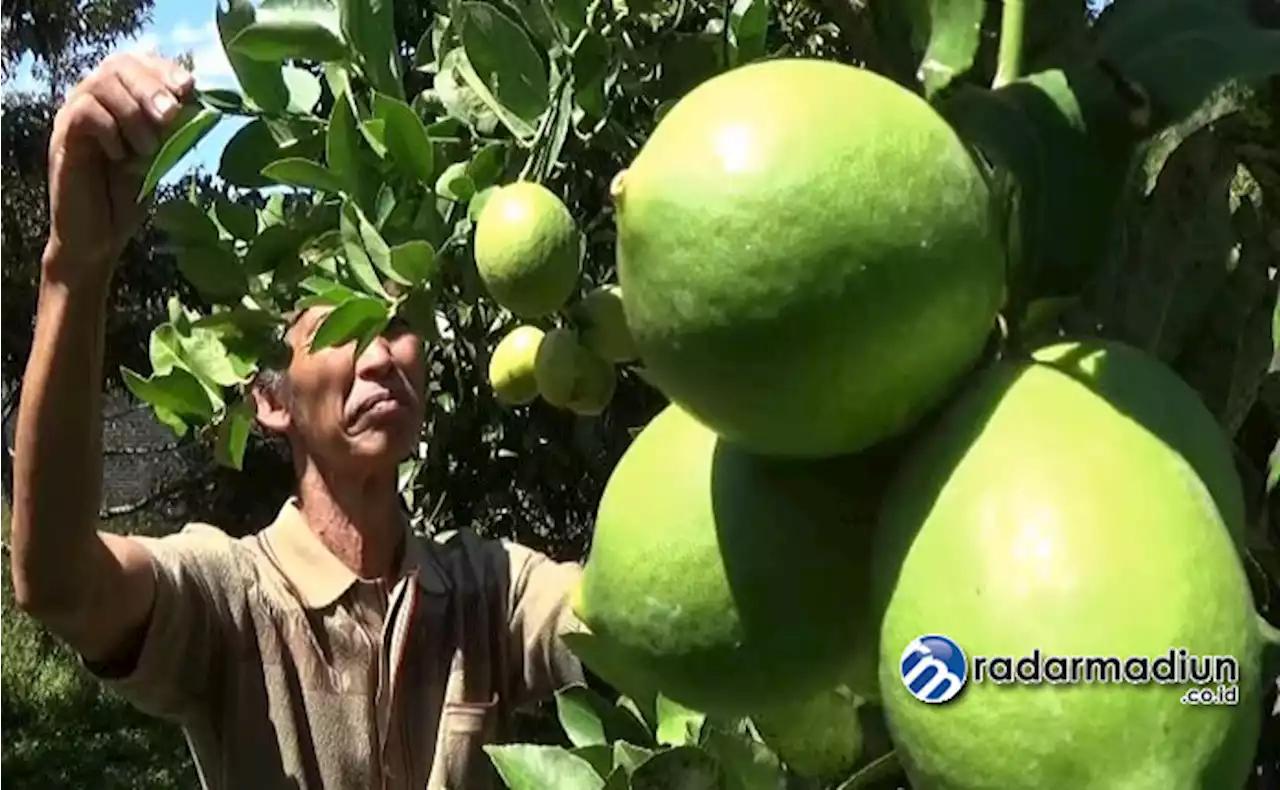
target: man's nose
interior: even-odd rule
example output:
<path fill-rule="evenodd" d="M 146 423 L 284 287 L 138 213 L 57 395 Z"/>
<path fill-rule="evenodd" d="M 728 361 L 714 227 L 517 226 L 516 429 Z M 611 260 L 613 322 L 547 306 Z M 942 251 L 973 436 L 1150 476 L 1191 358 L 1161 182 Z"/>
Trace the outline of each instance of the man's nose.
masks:
<path fill-rule="evenodd" d="M 362 375 L 384 375 L 393 368 L 393 360 L 388 339 L 383 335 L 379 334 L 366 346 L 357 361 L 357 372 Z"/>

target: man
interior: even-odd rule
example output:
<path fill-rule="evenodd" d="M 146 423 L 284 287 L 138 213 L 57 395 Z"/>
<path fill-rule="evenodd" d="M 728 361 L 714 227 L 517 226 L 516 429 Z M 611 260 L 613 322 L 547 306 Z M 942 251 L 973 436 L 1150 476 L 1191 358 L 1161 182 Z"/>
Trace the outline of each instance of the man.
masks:
<path fill-rule="evenodd" d="M 35 336 L 18 417 L 12 539 L 16 601 L 82 655 L 87 668 L 141 709 L 183 726 L 205 787 L 241 789 L 491 788 L 491 767 L 481 745 L 506 737 L 512 709 L 582 677 L 582 670 L 557 636 L 578 626 L 566 601 L 580 569 L 506 542 L 483 542 L 468 532 L 438 543 L 409 533 L 396 492 L 396 466 L 416 445 L 424 415 L 424 363 L 421 340 L 395 325 L 356 358 L 353 345 L 310 352 L 308 345 L 325 309 L 307 309 L 287 332 L 293 358 L 287 370 L 254 387 L 259 424 L 288 438 L 296 471 L 297 492 L 270 526 L 246 539 L 232 539 L 214 526 L 195 524 L 159 540 L 96 532 L 101 482 L 100 398 L 105 304 L 115 262 L 144 213 L 135 203 L 143 160 L 192 88 L 192 76 L 172 63 L 147 55 L 115 55 L 77 86 L 56 117 L 50 147 L 51 230 L 43 258 Z"/>

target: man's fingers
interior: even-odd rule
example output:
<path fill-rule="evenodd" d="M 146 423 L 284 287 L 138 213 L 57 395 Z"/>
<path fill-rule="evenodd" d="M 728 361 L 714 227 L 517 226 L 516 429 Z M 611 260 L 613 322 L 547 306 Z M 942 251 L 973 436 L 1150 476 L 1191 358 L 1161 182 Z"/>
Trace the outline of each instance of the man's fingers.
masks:
<path fill-rule="evenodd" d="M 167 89 L 158 87 L 158 83 L 153 79 L 148 80 L 145 75 L 132 74 L 126 77 L 126 70 L 122 69 L 115 72 L 95 87 L 94 94 L 102 104 L 112 113 L 118 126 L 134 151 L 139 155 L 148 156 L 154 153 L 158 144 L 159 128 L 157 121 L 163 117 L 157 110 L 144 104 L 149 99 L 141 99 L 139 95 L 145 96 L 152 91 L 157 91 L 170 102 L 174 102 Z M 144 84 L 132 85 L 125 83 L 127 78 Z"/>
<path fill-rule="evenodd" d="M 115 161 L 126 159 L 127 153 L 114 116 L 97 98 L 93 93 L 85 92 L 76 96 L 64 110 L 66 114 L 66 134 L 58 144 L 62 146 L 66 146 L 66 136 L 90 137 L 95 139 L 109 158 Z"/>
<path fill-rule="evenodd" d="M 175 96 L 180 99 L 185 98 L 194 86 L 194 76 L 178 63 L 154 55 L 149 57 L 148 64 L 154 68 Z"/>
<path fill-rule="evenodd" d="M 166 126 L 179 111 L 181 102 L 194 87 L 192 75 L 176 63 L 149 54 L 119 53 L 110 57 L 70 92 L 62 112 L 61 132 L 55 127 L 56 148 L 60 151 L 69 136 L 96 138 L 106 156 L 117 162 L 131 159 L 129 148 L 144 156 L 153 154 Z"/>

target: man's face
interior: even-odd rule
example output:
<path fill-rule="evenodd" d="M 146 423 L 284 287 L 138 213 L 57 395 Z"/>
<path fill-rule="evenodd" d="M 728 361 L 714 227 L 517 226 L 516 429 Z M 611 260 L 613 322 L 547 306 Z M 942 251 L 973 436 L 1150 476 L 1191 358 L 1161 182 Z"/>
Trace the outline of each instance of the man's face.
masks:
<path fill-rule="evenodd" d="M 332 307 L 311 307 L 298 318 L 286 337 L 293 354 L 280 397 L 259 397 L 259 420 L 269 428 L 287 434 L 298 449 L 323 462 L 326 467 L 351 472 L 390 470 L 412 452 L 418 441 L 424 417 L 425 362 L 423 340 L 395 321 L 356 358 L 354 341 L 340 347 L 310 350 L 312 337 Z"/>

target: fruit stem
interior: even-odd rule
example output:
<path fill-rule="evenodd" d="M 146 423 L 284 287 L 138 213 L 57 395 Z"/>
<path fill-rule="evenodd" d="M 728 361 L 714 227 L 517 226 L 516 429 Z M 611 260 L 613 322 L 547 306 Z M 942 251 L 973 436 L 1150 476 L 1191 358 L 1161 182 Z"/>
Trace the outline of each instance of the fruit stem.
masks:
<path fill-rule="evenodd" d="M 1260 631 L 1264 641 L 1273 649 L 1280 650 L 1280 629 L 1274 626 L 1265 618 L 1259 613 L 1256 614 Z"/>
<path fill-rule="evenodd" d="M 1018 78 L 1021 72 L 1024 19 L 1024 0 L 1003 0 L 1000 36 L 997 59 L 997 69 L 992 84 L 992 89 L 998 89 Z"/>

